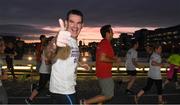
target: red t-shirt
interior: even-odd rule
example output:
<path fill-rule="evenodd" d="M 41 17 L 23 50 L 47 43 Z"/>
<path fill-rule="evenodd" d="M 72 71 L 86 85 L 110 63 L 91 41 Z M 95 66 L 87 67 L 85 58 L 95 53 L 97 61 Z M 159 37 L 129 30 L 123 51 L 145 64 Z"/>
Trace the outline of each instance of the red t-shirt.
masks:
<path fill-rule="evenodd" d="M 98 45 L 96 52 L 96 76 L 99 78 L 107 78 L 112 77 L 111 68 L 112 70 L 112 63 L 102 62 L 101 63 L 99 56 L 100 58 L 100 54 L 104 53 L 109 57 L 114 58 L 114 52 L 112 47 L 110 41 L 106 40 L 108 39 L 103 39 Z"/>

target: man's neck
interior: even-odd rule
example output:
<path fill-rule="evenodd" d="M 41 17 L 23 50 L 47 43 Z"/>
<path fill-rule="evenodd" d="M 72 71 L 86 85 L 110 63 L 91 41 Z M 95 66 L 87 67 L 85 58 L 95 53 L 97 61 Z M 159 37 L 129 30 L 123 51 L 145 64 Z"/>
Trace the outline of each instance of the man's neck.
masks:
<path fill-rule="evenodd" d="M 106 40 L 111 41 L 111 38 L 106 37 L 105 39 L 108 39 Z"/>

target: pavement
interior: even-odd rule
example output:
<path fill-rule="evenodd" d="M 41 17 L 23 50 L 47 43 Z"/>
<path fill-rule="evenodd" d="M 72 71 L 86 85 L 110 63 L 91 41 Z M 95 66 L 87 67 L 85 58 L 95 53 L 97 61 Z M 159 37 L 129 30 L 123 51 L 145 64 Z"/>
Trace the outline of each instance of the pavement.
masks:
<path fill-rule="evenodd" d="M 27 79 L 28 80 L 20 80 L 12 81 L 14 80 L 3 81 L 3 84 L 6 90 L 7 91 L 9 104 L 26 104 L 24 100 L 26 98 L 30 95 L 30 86 L 31 84 L 37 82 L 35 81 L 31 81 Z M 82 78 L 78 78 L 77 83 L 76 89 L 77 91 L 77 98 L 78 100 L 83 99 L 87 99 L 99 94 L 100 93 L 100 89 L 97 82 L 95 78 L 87 77 L 80 77 Z M 125 93 L 125 89 L 127 85 L 127 79 L 125 78 L 121 77 L 121 79 L 123 78 L 123 83 L 120 84 L 120 78 L 116 77 L 115 79 L 114 77 L 115 83 L 115 95 L 113 99 L 109 101 L 108 101 L 104 104 L 134 104 L 134 95 L 128 95 Z M 166 99 L 166 104 L 180 104 L 180 89 L 176 89 L 174 83 L 170 83 L 165 87 L 163 92 L 164 96 L 165 101 Z M 158 103 L 158 98 L 156 94 L 156 89 L 154 85 L 151 90 L 148 92 L 140 99 L 139 103 L 142 104 L 154 104 Z M 36 98 L 33 103 L 36 104 L 52 104 L 51 97 L 46 95 L 48 94 L 48 85 L 47 88 L 42 91 Z M 136 93 L 145 86 L 146 82 L 146 78 L 144 77 L 138 77 L 138 78 L 132 89 L 135 93 Z"/>

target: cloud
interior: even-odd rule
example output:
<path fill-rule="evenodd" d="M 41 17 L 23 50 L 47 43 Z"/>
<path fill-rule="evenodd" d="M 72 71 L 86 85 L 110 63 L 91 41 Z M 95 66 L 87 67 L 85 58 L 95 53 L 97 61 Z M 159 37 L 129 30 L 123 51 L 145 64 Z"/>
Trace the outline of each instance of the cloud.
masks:
<path fill-rule="evenodd" d="M 104 24 L 110 24 L 118 26 L 129 27 L 166 27 L 176 25 L 180 23 L 180 13 L 179 15 L 180 8 L 179 3 L 180 5 L 180 0 L 155 0 L 157 1 L 151 0 L 112 0 L 114 1 L 108 0 L 50 0 L 52 1 L 46 0 L 38 0 L 34 1 L 30 0 L 0 0 L 0 23 L 3 24 L 11 23 L 18 24 L 25 24 L 38 25 L 36 24 L 51 26 L 58 26 L 57 21 L 59 17 L 64 17 L 68 10 L 75 8 L 80 10 L 84 13 L 85 17 L 85 22 L 87 26 L 100 26 Z"/>
<path fill-rule="evenodd" d="M 130 33 L 142 28 L 154 29 L 155 28 L 162 28 L 176 25 L 180 24 L 180 13 L 179 15 L 180 8 L 179 3 L 180 5 L 180 0 L 121 0 L 0 0 L 0 34 L 4 34 L 8 35 L 9 34 L 16 36 L 20 36 L 24 39 L 38 39 L 39 35 L 42 34 L 54 35 L 58 30 L 59 25 L 58 22 L 59 17 L 64 18 L 68 10 L 73 9 L 78 9 L 82 11 L 85 17 L 85 27 L 80 34 L 79 39 L 83 40 L 88 38 L 93 39 L 97 38 L 100 39 L 101 37 L 99 33 L 99 27 L 106 24 L 111 24 L 114 29 L 115 37 L 117 37 L 120 33 L 125 32 L 130 32 Z"/>
<path fill-rule="evenodd" d="M 0 35 L 16 36 L 20 37 L 24 39 L 38 39 L 39 37 L 39 35 L 44 34 L 53 34 L 54 32 L 49 30 L 45 30 L 40 27 L 36 26 L 26 25 L 10 24 L 5 24 L 7 25 L 0 25 Z"/>

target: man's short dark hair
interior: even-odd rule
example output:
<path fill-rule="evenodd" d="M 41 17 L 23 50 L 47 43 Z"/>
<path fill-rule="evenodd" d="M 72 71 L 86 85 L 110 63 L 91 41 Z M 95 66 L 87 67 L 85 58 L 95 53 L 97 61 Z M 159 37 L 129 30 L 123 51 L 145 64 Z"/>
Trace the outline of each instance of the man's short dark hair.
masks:
<path fill-rule="evenodd" d="M 106 36 L 106 32 L 110 32 L 111 25 L 105 25 L 101 27 L 100 32 L 102 37 L 105 38 Z"/>
<path fill-rule="evenodd" d="M 71 10 L 67 13 L 66 20 L 69 20 L 69 16 L 70 14 L 74 14 L 80 16 L 82 20 L 82 24 L 83 23 L 84 17 L 82 12 L 78 10 L 74 9 Z"/>
<path fill-rule="evenodd" d="M 139 42 L 135 39 L 132 39 L 131 42 L 131 47 L 135 47 L 133 46 L 135 45 Z"/>

